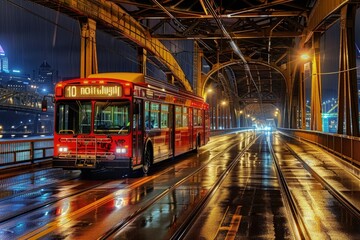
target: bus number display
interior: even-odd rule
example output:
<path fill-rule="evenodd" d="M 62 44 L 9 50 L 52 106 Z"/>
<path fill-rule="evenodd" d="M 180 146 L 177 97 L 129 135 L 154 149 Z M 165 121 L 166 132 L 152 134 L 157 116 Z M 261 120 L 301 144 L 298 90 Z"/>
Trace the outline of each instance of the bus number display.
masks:
<path fill-rule="evenodd" d="M 70 85 L 65 87 L 65 97 L 70 98 L 88 98 L 92 97 L 101 98 L 121 97 L 122 95 L 122 86 L 118 85 Z"/>

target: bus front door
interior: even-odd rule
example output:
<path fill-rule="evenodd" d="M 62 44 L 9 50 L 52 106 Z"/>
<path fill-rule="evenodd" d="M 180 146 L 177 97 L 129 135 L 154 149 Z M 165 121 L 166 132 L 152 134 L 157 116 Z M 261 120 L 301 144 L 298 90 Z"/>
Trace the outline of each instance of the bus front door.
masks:
<path fill-rule="evenodd" d="M 143 143 L 143 121 L 141 116 L 142 110 L 141 105 L 142 107 L 141 101 L 143 100 L 136 99 L 138 100 L 134 100 L 133 113 L 133 132 L 132 130 L 133 138 L 133 154 L 132 165 L 135 166 L 141 164 L 142 157 Z"/>

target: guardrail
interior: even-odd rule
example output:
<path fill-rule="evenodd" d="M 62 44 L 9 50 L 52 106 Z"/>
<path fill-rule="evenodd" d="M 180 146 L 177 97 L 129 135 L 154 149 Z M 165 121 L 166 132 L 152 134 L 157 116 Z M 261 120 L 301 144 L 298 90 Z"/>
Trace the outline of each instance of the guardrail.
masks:
<path fill-rule="evenodd" d="M 354 137 L 345 135 L 325 133 L 321 132 L 296 129 L 292 129 L 278 128 L 279 131 L 287 134 L 293 136 L 306 140 L 319 146 L 333 153 L 338 156 L 347 160 L 353 164 L 360 166 L 360 137 Z"/>
<path fill-rule="evenodd" d="M 45 137 L 37 138 L 29 138 L 22 140 L 0 140 L 0 166 L 10 165 L 13 164 L 29 162 L 29 163 L 33 163 L 38 160 L 42 160 L 46 158 L 51 158 L 53 155 L 53 137 Z"/>
<path fill-rule="evenodd" d="M 53 157 L 53 137 L 33 137 L 19 140 L 15 139 L 4 139 L 0 140 L 0 167 L 5 166 L 9 166 L 14 164 L 23 163 L 33 163 L 39 160 Z M 244 130 L 255 130 L 252 128 L 232 128 L 234 129 L 214 130 L 211 131 L 211 136 Z"/>

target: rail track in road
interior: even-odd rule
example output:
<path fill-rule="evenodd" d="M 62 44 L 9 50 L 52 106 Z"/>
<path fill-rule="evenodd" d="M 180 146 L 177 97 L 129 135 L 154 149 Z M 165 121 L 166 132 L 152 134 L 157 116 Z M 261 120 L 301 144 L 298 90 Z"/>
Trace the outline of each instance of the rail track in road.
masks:
<path fill-rule="evenodd" d="M 266 140 L 273 159 L 281 191 L 282 200 L 286 210 L 291 233 L 282 232 L 278 230 L 274 232 L 274 236 L 283 234 L 280 238 L 313 239 L 336 238 L 357 239 L 360 235 L 358 227 L 360 222 L 359 213 L 359 201 L 347 197 L 353 195 L 358 196 L 360 189 L 355 189 L 355 192 L 344 193 L 345 183 L 349 183 L 349 189 L 354 185 L 360 187 L 359 178 L 353 176 L 351 172 L 336 175 L 335 167 L 329 162 L 314 163 L 315 160 L 327 161 L 328 154 L 318 149 L 309 150 L 314 146 L 308 146 L 296 149 L 295 145 L 300 143 L 291 141 L 292 147 L 275 134 L 276 142 L 269 136 Z M 237 174 L 231 174 L 241 163 L 240 157 L 247 152 L 255 155 L 265 150 L 260 150 L 256 147 L 248 145 L 218 177 L 215 183 L 192 211 L 187 216 L 168 239 L 192 239 L 199 234 L 203 219 L 207 219 L 209 214 L 213 214 L 214 208 L 206 213 L 206 205 L 216 196 L 215 191 L 223 191 L 223 183 L 228 176 Z M 241 200 L 232 214 L 224 214 L 224 219 L 231 218 L 226 225 L 222 222 L 226 220 L 221 220 L 217 233 L 206 237 L 200 235 L 204 239 L 208 237 L 215 239 L 233 239 L 244 236 L 252 238 L 261 237 L 254 233 L 249 234 L 250 230 L 242 227 L 245 216 L 242 209 L 247 202 Z M 346 179 L 342 187 L 340 182 L 329 181 L 326 177 L 334 179 L 329 173 L 323 174 L 327 167 L 335 173 L 336 177 Z M 118 238 L 124 233 L 120 231 L 117 235 L 111 235 L 111 238 Z M 256 188 L 258 187 L 248 183 L 247 188 Z M 248 205 L 257 205 L 253 199 Z M 280 221 L 275 221 L 271 224 L 275 227 Z M 225 210 L 235 208 L 234 203 Z M 205 231 L 209 231 L 210 227 L 204 227 Z M 259 230 L 265 232 L 270 230 L 261 229 Z M 270 215 L 265 210 L 264 215 Z M 274 238 L 273 234 L 267 237 Z M 221 235 L 221 231 L 227 233 Z M 275 145 L 275 151 L 272 146 Z"/>
<path fill-rule="evenodd" d="M 286 142 L 278 135 L 274 135 L 274 139 L 269 141 L 269 146 L 271 150 L 279 177 L 283 192 L 284 200 L 289 211 L 294 232 L 298 239 L 322 239 L 326 238 L 339 239 L 355 239 L 360 236 L 360 232 L 357 227 L 360 222 L 360 207 L 359 202 L 350 197 L 353 193 L 346 194 L 346 183 L 350 183 L 348 188 L 353 190 L 353 186 L 358 186 L 354 194 L 358 194 L 360 190 L 360 180 L 350 172 L 340 166 L 333 160 L 331 155 L 320 149 L 288 137 Z M 343 181 L 336 181 L 337 178 L 342 178 L 347 180 Z"/>
<path fill-rule="evenodd" d="M 296 141 L 286 139 L 287 144 L 276 134 L 271 137 L 264 134 L 256 136 L 252 133 L 235 134 L 214 137 L 207 145 L 199 149 L 197 154 L 186 154 L 180 158 L 156 165 L 148 176 L 137 174 L 127 177 L 108 177 L 106 172 L 85 179 L 79 176 L 79 172 L 60 172 L 58 176 L 53 172 L 58 170 L 44 170 L 33 176 L 33 182 L 28 183 L 29 175 L 20 175 L 17 184 L 8 179 L 1 179 L 0 188 L 14 190 L 14 196 L 6 196 L 0 199 L 0 209 L 8 215 L 0 214 L 0 239 L 62 239 L 66 238 L 111 239 L 156 239 L 189 239 L 200 238 L 209 239 L 260 238 L 303 239 L 326 238 L 357 238 L 360 234 L 357 227 L 360 222 L 357 216 L 357 193 L 344 191 L 348 183 L 359 186 L 359 178 L 352 176 L 352 183 L 349 178 L 342 184 L 333 181 L 344 178 L 345 173 L 338 173 L 343 169 L 330 166 L 330 161 L 325 153 Z M 351 211 L 333 196 L 339 195 L 343 198 L 352 194 L 346 200 L 356 207 Z"/>
<path fill-rule="evenodd" d="M 145 208 L 146 206 L 160 198 L 167 193 L 160 193 L 164 190 L 157 191 L 153 194 L 149 194 L 145 191 L 151 192 L 146 185 L 160 178 L 169 172 L 173 171 L 174 166 L 171 162 L 167 167 L 163 164 L 159 167 L 154 167 L 160 169 L 152 175 L 140 178 L 126 178 L 107 181 L 101 181 L 97 184 L 92 184 L 86 188 L 78 185 L 71 187 L 79 190 L 76 192 L 71 190 L 72 194 L 66 194 L 65 190 L 59 198 L 60 189 L 55 190 L 56 193 L 51 201 L 46 201 L 28 208 L 16 211 L 0 222 L 0 232 L 3 236 L 0 238 L 9 239 L 35 239 L 41 237 L 50 238 L 63 236 L 63 231 L 67 232 L 67 225 L 71 226 L 71 222 L 76 222 L 86 215 L 96 211 L 111 202 L 116 202 L 119 195 L 123 194 L 136 195 L 138 191 L 144 191 L 145 200 L 139 200 L 138 205 L 130 211 L 124 211 L 118 219 L 118 224 L 113 223 L 113 226 L 119 226 L 119 224 L 133 218 Z M 196 172 L 208 165 L 223 154 L 226 154 L 227 149 L 234 145 L 245 147 L 245 141 L 249 141 L 245 133 L 240 133 L 239 137 L 234 140 L 218 137 L 216 142 L 210 142 L 207 146 L 209 150 L 200 149 L 196 156 L 194 154 L 186 156 L 193 159 L 175 161 L 175 168 L 179 167 L 180 174 L 176 178 L 178 183 L 168 183 L 172 186 L 176 186 L 190 177 L 192 171 Z M 21 232 L 13 231 L 18 222 L 28 222 L 36 216 L 43 218 L 50 213 L 54 214 L 46 221 L 40 221 L 42 224 L 35 224 L 26 228 Z M 26 193 L 15 196 L 13 198 L 21 198 L 32 195 L 30 190 Z M 113 231 L 114 228 L 104 230 L 101 235 L 105 235 L 109 232 Z M 66 214 L 63 214 L 66 204 L 68 205 Z M 91 180 L 86 179 L 80 181 L 91 182 Z M 199 156 L 203 156 L 201 160 L 196 160 Z M 225 148 L 222 143 L 229 145 Z M 51 188 L 55 188 L 53 185 L 49 186 Z M 78 204 L 77 208 L 72 206 Z M 68 180 L 72 182 L 78 180 Z M 163 191 L 168 192 L 168 188 Z M 94 199 L 92 201 L 86 198 Z M 8 198 L 6 201 L 12 200 Z M 87 234 L 85 229 L 84 234 Z"/>
<path fill-rule="evenodd" d="M 123 229 L 130 225 L 136 218 L 140 218 L 145 212 L 159 202 L 161 199 L 175 191 L 175 189 L 182 188 L 185 183 L 190 179 L 199 174 L 207 168 L 210 167 L 213 162 L 218 160 L 228 149 L 237 147 L 240 144 L 237 142 L 233 143 L 223 151 L 217 154 L 195 171 L 189 175 L 183 178 L 167 189 L 151 201 L 145 206 L 134 214 L 130 216 L 122 222 L 100 237 L 100 239 L 116 239 Z M 195 220 L 201 209 L 203 209 L 209 199 L 213 193 L 219 187 L 226 176 L 228 172 L 232 170 L 246 150 L 256 139 L 254 138 L 252 142 L 251 142 L 240 151 L 234 159 L 225 167 L 220 175 L 209 189 L 204 194 L 191 211 L 186 216 L 181 219 L 179 226 L 176 230 L 169 235 L 166 236 L 166 238 L 173 239 L 179 239 L 183 238 L 186 234 L 193 220 Z"/>
<path fill-rule="evenodd" d="M 5 206 L 6 208 L 1 210 L 0 219 L 0 224 L 9 220 L 14 219 L 24 214 L 30 213 L 48 205 L 53 204 L 64 199 L 76 196 L 85 193 L 90 190 L 105 184 L 109 181 L 99 181 L 90 185 L 84 182 L 80 184 L 75 183 L 80 179 L 79 174 L 69 172 L 61 175 L 62 170 L 49 170 L 42 170 L 38 172 L 24 174 L 15 178 L 4 180 L 1 181 L 0 186 L 2 192 L 9 192 L 8 194 L 4 194 L 0 199 L 0 206 Z M 61 196 L 51 198 L 52 190 L 60 185 L 63 186 L 71 186 L 75 184 L 79 188 L 73 191 L 69 191 Z M 21 208 L 15 208 L 10 211 L 6 206 L 11 206 L 14 202 L 19 205 L 18 201 L 23 201 Z M 28 205 L 26 199 L 40 199 L 37 201 L 32 201 L 32 205 Z M 30 184 L 28 183 L 30 178 Z"/>

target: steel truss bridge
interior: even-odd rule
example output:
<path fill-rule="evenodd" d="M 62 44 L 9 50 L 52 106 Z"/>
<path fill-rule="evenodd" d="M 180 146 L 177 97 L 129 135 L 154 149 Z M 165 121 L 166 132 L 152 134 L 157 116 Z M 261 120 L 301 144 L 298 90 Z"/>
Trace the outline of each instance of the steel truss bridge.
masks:
<path fill-rule="evenodd" d="M 85 77 L 98 71 L 96 48 L 96 30 L 98 29 L 126 42 L 137 51 L 140 72 L 146 73 L 146 61 L 152 61 L 158 63 L 159 68 L 166 74 L 168 82 L 179 85 L 202 96 L 206 95 L 206 89 L 215 83 L 223 97 L 228 99 L 230 104 L 227 118 L 232 120 L 235 127 L 241 111 L 252 112 L 257 119 L 279 109 L 278 119 L 280 126 L 287 128 L 305 128 L 306 108 L 304 70 L 304 66 L 299 63 L 299 52 L 304 49 L 311 53 L 312 70 L 311 115 L 311 130 L 322 131 L 321 110 L 322 112 L 320 59 L 321 53 L 321 36 L 337 22 L 340 22 L 339 68 L 334 71 L 339 71 L 339 94 L 338 98 L 339 114 L 339 134 L 359 136 L 358 117 L 358 93 L 356 87 L 355 20 L 360 0 L 272 0 L 236 1 L 205 0 L 193 1 L 189 0 L 171 1 L 145 0 L 30 0 L 32 2 L 66 15 L 78 21 L 81 25 L 80 76 Z M 167 41 L 189 40 L 194 42 L 192 53 L 192 61 L 189 65 L 193 71 L 193 79 L 187 79 L 173 52 L 166 46 Z M 34 106 L 30 96 L 20 97 L 20 101 L 25 100 L 25 108 Z M 204 60 L 210 70 L 206 73 L 202 71 Z M 4 99 L 16 99 L 15 95 Z M 14 103 L 6 102 L 4 106 Z M 214 102 L 215 107 L 219 102 Z"/>
<path fill-rule="evenodd" d="M 0 88 L 0 109 L 3 110 L 18 111 L 36 113 L 42 113 L 41 105 L 42 99 L 43 101 L 44 96 L 33 92 L 20 92 L 9 89 L 4 88 Z M 49 109 L 49 113 L 53 113 L 53 109 L 51 106 Z"/>

